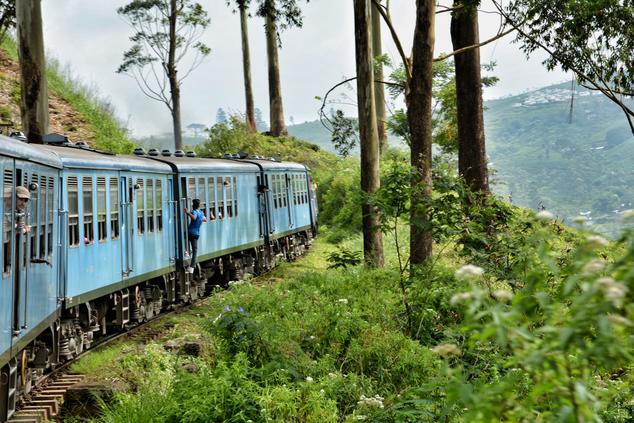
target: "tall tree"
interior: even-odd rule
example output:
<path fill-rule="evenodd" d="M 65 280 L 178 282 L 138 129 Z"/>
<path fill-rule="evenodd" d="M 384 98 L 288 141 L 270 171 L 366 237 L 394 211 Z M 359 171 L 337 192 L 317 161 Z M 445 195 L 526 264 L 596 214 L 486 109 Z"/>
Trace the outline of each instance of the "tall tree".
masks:
<path fill-rule="evenodd" d="M 359 127 L 361 152 L 361 187 L 366 196 L 362 205 L 364 257 L 366 265 L 382 267 L 384 259 L 379 216 L 377 211 L 370 199 L 378 190 L 380 186 L 379 165 L 379 139 L 377 129 L 374 89 L 374 80 L 371 23 L 371 0 L 354 0 L 354 11 L 357 81 Z"/>
<path fill-rule="evenodd" d="M 260 4 L 258 9 L 257 14 L 265 19 L 265 26 L 268 66 L 269 97 L 270 117 L 270 135 L 277 137 L 283 135 L 287 135 L 287 129 L 285 124 L 280 76 L 279 54 L 278 49 L 280 42 L 279 30 L 283 30 L 292 27 L 301 27 L 303 23 L 302 13 L 297 0 L 258 0 Z"/>
<path fill-rule="evenodd" d="M 281 88 L 278 44 L 277 13 L 274 0 L 266 0 L 264 4 L 265 12 L 265 25 L 268 67 L 269 104 L 270 110 L 270 132 L 271 136 L 278 137 L 282 135 L 287 135 L 287 131 L 285 123 Z"/>
<path fill-rule="evenodd" d="M 456 54 L 454 58 L 456 90 L 457 122 L 458 130 L 458 152 L 459 172 L 471 189 L 484 195 L 489 194 L 488 173 L 485 148 L 485 138 L 483 114 L 481 67 L 479 48 L 470 48 Z M 475 2 L 466 1 L 454 2 L 450 30 L 454 52 L 466 47 L 478 45 L 479 41 L 478 15 Z"/>
<path fill-rule="evenodd" d="M 381 15 L 377 5 L 372 4 L 372 10 L 371 14 L 372 18 L 372 44 L 373 54 L 375 58 L 375 92 L 376 116 L 380 150 L 381 154 L 387 150 L 387 124 L 385 101 L 385 90 L 383 81 L 384 77 L 382 58 L 381 19 Z"/>
<path fill-rule="evenodd" d="M 48 133 L 49 116 L 48 111 L 48 94 L 44 48 L 42 22 L 41 5 L 40 0 L 21 0 L 16 2 L 16 10 L 18 45 L 18 49 L 21 73 L 21 107 L 22 127 L 30 143 L 42 143 L 42 137 Z"/>
<path fill-rule="evenodd" d="M 117 12 L 128 22 L 135 32 L 130 38 L 133 46 L 124 53 L 123 62 L 116 72 L 126 74 L 134 78 L 138 86 L 145 95 L 166 105 L 172 116 L 175 145 L 176 149 L 183 149 L 181 118 L 180 93 L 181 83 L 201 62 L 210 52 L 209 48 L 199 40 L 210 21 L 206 12 L 200 4 L 191 0 L 133 0 L 128 5 L 118 8 Z M 184 58 L 189 56 L 190 49 L 194 54 L 181 77 L 178 72 Z"/>
<path fill-rule="evenodd" d="M 245 93 L 245 99 L 246 105 L 245 120 L 248 131 L 253 133 L 257 131 L 252 83 L 251 70 L 250 47 L 248 31 L 248 25 L 249 9 L 251 0 L 231 0 L 226 2 L 230 6 L 234 2 L 240 15 L 242 49 L 243 74 Z"/>
<path fill-rule="evenodd" d="M 411 64 L 409 75 L 409 86 L 406 90 L 407 115 L 410 133 L 411 151 L 411 163 L 413 172 L 411 191 L 410 261 L 412 265 L 419 265 L 424 263 L 432 256 L 432 242 L 431 219 L 429 205 L 432 193 L 432 154 L 431 150 L 432 140 L 432 83 L 433 75 L 432 68 L 435 39 L 435 0 L 417 0 L 414 34 L 412 47 Z"/>

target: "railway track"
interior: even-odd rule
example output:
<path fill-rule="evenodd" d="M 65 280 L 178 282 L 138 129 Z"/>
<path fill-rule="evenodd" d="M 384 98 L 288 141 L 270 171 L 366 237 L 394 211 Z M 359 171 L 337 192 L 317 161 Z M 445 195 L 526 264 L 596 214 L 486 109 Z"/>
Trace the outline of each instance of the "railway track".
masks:
<path fill-rule="evenodd" d="M 68 389 L 84 380 L 84 375 L 69 372 L 71 365 L 87 355 L 119 339 L 136 337 L 137 342 L 148 342 L 154 340 L 160 335 L 160 331 L 148 330 L 152 324 L 171 315 L 184 312 L 204 301 L 206 296 L 190 303 L 184 304 L 179 304 L 149 320 L 131 327 L 125 331 L 117 333 L 98 339 L 90 349 L 84 351 L 72 359 L 58 366 L 52 371 L 42 377 L 36 382 L 36 386 L 26 395 L 20 398 L 16 412 L 7 423 L 42 423 L 50 421 L 57 421 Z"/>

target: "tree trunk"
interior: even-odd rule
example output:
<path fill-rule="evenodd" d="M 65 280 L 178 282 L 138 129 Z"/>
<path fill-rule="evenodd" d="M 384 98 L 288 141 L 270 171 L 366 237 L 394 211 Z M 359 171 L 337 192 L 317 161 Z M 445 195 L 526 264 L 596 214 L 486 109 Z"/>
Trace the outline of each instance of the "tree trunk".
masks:
<path fill-rule="evenodd" d="M 276 137 L 287 135 L 287 130 L 285 125 L 282 98 L 281 89 L 279 59 L 278 56 L 278 39 L 274 0 L 267 0 L 269 7 L 267 8 L 268 12 L 265 18 L 265 24 L 268 64 L 269 95 L 270 107 L 270 135 Z"/>
<path fill-rule="evenodd" d="M 183 150 L 181 121 L 180 104 L 180 88 L 177 74 L 175 54 L 176 54 L 176 27 L 178 11 L 177 8 L 177 0 L 170 0 L 169 31 L 169 48 L 167 68 L 167 73 L 170 86 L 170 90 L 172 103 L 170 111 L 172 115 L 175 146 L 175 150 Z"/>
<path fill-rule="evenodd" d="M 248 131 L 252 133 L 257 132 L 255 120 L 254 103 L 252 85 L 251 73 L 250 52 L 248 32 L 248 9 L 246 4 L 243 0 L 239 5 L 242 42 L 243 68 L 245 91 L 246 107 L 245 120 Z"/>
<path fill-rule="evenodd" d="M 457 115 L 459 146 L 459 173 L 465 180 L 468 186 L 474 191 L 485 195 L 489 195 L 488 173 L 485 148 L 485 137 L 483 115 L 480 51 L 478 47 L 458 54 L 454 57 L 456 85 Z M 463 8 L 452 15 L 451 26 L 451 35 L 454 51 L 462 48 L 479 43 L 479 35 L 477 11 Z"/>
<path fill-rule="evenodd" d="M 41 6 L 40 0 L 21 0 L 16 2 L 16 9 L 18 48 L 21 76 L 21 110 L 22 128 L 29 142 L 41 144 L 43 136 L 48 133 L 49 118 L 48 107 L 48 94 L 43 36 Z"/>
<path fill-rule="evenodd" d="M 354 0 L 355 35 L 359 124 L 361 155 L 361 189 L 369 197 L 374 195 L 380 186 L 379 167 L 379 140 L 377 131 L 374 92 L 374 82 L 373 61 L 371 39 L 371 21 L 370 0 Z M 364 258 L 367 266 L 376 267 L 382 267 L 384 259 L 379 217 L 375 207 L 367 199 L 362 203 Z"/>
<path fill-rule="evenodd" d="M 420 265 L 432 257 L 432 237 L 431 218 L 429 208 L 432 190 L 432 176 L 431 172 L 432 156 L 431 150 L 432 142 L 432 66 L 435 37 L 435 0 L 417 0 L 416 17 L 412 54 L 412 64 L 411 79 L 407 96 L 407 113 L 411 139 L 411 164 L 414 171 L 411 186 L 411 220 L 410 259 L 411 265 Z"/>
<path fill-rule="evenodd" d="M 381 82 L 375 82 L 375 96 L 376 114 L 377 128 L 379 140 L 380 152 L 382 154 L 387 150 L 388 144 L 387 136 L 385 98 L 384 80 L 383 65 L 379 64 L 376 68 L 376 72 L 374 76 L 375 80 Z M 373 56 L 376 57 L 382 56 L 381 23 L 382 18 L 378 10 L 377 4 L 372 4 L 372 40 Z"/>

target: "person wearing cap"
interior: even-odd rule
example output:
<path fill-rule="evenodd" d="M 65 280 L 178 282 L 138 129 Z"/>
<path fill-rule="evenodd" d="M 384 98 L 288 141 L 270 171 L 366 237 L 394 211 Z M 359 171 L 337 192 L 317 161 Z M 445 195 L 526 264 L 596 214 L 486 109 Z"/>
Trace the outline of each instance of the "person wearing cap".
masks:
<path fill-rule="evenodd" d="M 26 224 L 26 211 L 28 202 L 30 199 L 30 193 L 28 189 L 23 186 L 18 186 L 16 189 L 16 228 L 20 230 L 21 233 L 26 233 L 30 232 L 31 227 Z"/>

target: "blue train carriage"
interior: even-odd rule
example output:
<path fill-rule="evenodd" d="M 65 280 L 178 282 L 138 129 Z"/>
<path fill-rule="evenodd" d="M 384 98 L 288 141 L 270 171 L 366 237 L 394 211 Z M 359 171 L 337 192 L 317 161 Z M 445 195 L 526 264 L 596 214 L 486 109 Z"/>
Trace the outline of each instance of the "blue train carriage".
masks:
<path fill-rule="evenodd" d="M 173 155 L 165 149 L 160 156 L 150 150 L 156 160 L 162 161 L 170 165 L 175 175 L 176 199 L 178 206 L 178 234 L 180 281 L 182 285 L 180 292 L 191 294 L 182 300 L 192 299 L 203 294 L 209 280 L 220 283 L 241 279 L 245 272 L 258 273 L 265 260 L 259 260 L 265 256 L 265 232 L 260 223 L 265 210 L 260 208 L 258 194 L 259 168 L 252 164 L 220 159 L 196 158 L 193 153 L 183 154 L 179 152 Z M 201 225 L 196 267 L 191 275 L 186 272 L 192 260 L 192 253 L 187 235 L 189 220 L 184 212 L 185 207 L 191 211 L 193 199 L 200 199 L 200 209 L 204 215 L 204 223 Z"/>
<path fill-rule="evenodd" d="M 175 226 L 172 198 L 172 172 L 170 166 L 150 160 L 133 156 L 118 156 L 93 150 L 86 146 L 48 145 L 42 147 L 58 156 L 63 165 L 61 199 L 62 215 L 60 241 L 63 253 L 60 265 L 60 278 L 65 282 L 62 293 L 64 304 L 60 333 L 60 356 L 68 360 L 90 346 L 97 331 L 105 335 L 109 329 L 119 329 L 128 324 L 141 322 L 157 315 L 163 306 L 174 301 L 176 297 L 175 266 L 176 248 L 172 239 Z"/>
<path fill-rule="evenodd" d="M 244 158 L 244 161 L 256 164 L 261 170 L 260 182 L 264 192 L 263 198 L 268 211 L 265 223 L 267 230 L 267 241 L 277 256 L 290 260 L 303 254 L 309 248 L 316 233 L 316 205 L 310 171 L 305 165 L 298 163 L 263 159 L 256 156 Z"/>
<path fill-rule="evenodd" d="M 3 216 L 1 249 L 2 271 L 0 292 L 0 422 L 10 418 L 14 411 L 18 393 L 29 391 L 32 382 L 56 361 L 56 323 L 60 316 L 59 298 L 61 285 L 58 274 L 60 251 L 58 244 L 59 194 L 61 161 L 53 155 L 34 146 L 0 135 L 0 171 L 2 178 L 3 200 L 0 204 L 0 212 Z M 24 208 L 25 188 L 30 198 Z"/>

